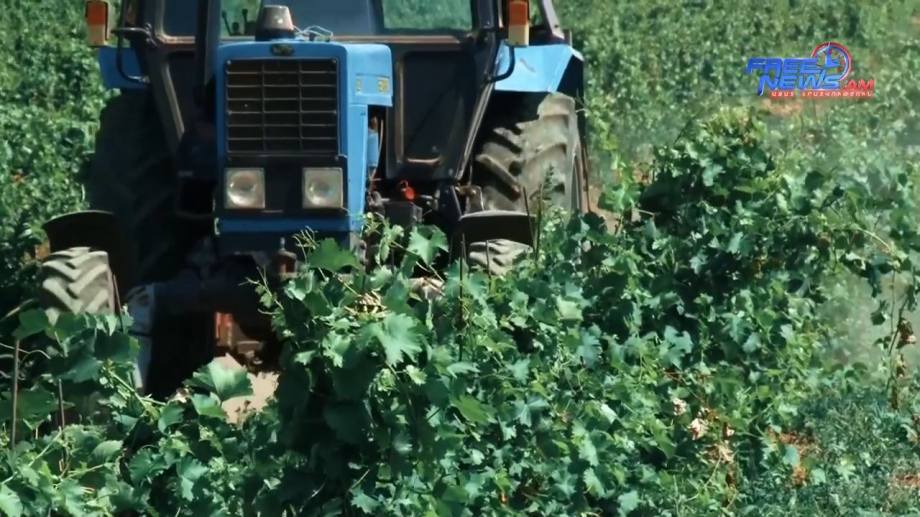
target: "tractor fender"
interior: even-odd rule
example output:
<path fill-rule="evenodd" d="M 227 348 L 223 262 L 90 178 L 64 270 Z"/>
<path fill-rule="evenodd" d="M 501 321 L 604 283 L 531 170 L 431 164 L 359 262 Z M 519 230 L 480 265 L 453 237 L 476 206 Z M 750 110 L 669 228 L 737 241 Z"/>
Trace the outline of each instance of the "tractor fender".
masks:
<path fill-rule="evenodd" d="M 147 85 L 129 78 L 143 76 L 137 52 L 130 48 L 124 48 L 120 50 L 114 47 L 103 47 L 97 50 L 97 58 L 100 70 L 103 86 L 107 89 L 134 90 L 145 90 Z M 121 52 L 123 70 L 119 70 L 118 61 L 118 53 Z"/>
<path fill-rule="evenodd" d="M 135 283 L 136 259 L 127 243 L 123 228 L 112 212 L 89 210 L 66 214 L 50 220 L 43 227 L 48 238 L 51 253 L 78 247 L 87 247 L 108 253 L 110 265 L 121 295 Z"/>
<path fill-rule="evenodd" d="M 512 65 L 510 58 L 514 57 L 513 69 L 511 75 L 497 82 L 495 86 L 495 91 L 506 92 L 535 93 L 564 93 L 575 98 L 582 97 L 584 60 L 582 55 L 570 45 L 565 43 L 514 48 L 513 53 L 509 46 L 503 42 L 499 51 L 497 71 L 499 75 L 507 73 Z"/>
<path fill-rule="evenodd" d="M 536 225 L 535 216 L 524 213 L 498 210 L 488 210 L 466 214 L 461 217 L 453 233 L 451 248 L 451 255 L 455 257 L 461 255 L 465 246 L 470 243 L 494 240 L 508 240 L 529 246 L 534 246 L 534 233 Z"/>

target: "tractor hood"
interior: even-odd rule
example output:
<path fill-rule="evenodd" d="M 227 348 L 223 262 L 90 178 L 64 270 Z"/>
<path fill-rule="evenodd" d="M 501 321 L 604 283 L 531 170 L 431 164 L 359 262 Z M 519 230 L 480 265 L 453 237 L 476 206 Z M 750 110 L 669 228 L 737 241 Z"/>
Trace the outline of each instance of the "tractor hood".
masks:
<path fill-rule="evenodd" d="M 252 237 L 273 238 L 309 229 L 324 234 L 342 236 L 359 231 L 363 223 L 368 173 L 376 166 L 379 150 L 379 136 L 369 125 L 369 115 L 373 107 L 391 107 L 393 102 L 393 66 L 389 47 L 378 44 L 347 44 L 290 38 L 224 44 L 217 48 L 212 63 L 215 82 L 216 126 L 220 170 L 259 169 L 253 179 L 264 182 L 264 201 L 247 210 L 240 210 L 218 200 L 218 230 L 228 241 L 235 235 L 247 234 Z M 306 186 L 301 172 L 308 169 L 327 176 L 341 170 L 344 192 L 341 207 L 302 207 L 300 194 Z"/>
<path fill-rule="evenodd" d="M 225 76 L 224 71 L 228 62 L 236 60 L 277 58 L 294 60 L 313 59 L 333 59 L 338 62 L 340 74 L 340 90 L 345 96 L 344 100 L 349 104 L 359 104 L 367 106 L 392 107 L 392 60 L 390 48 L 381 44 L 351 44 L 328 42 L 313 42 L 300 39 L 287 39 L 261 42 L 245 42 L 226 44 L 219 47 L 213 65 L 219 86 Z"/>

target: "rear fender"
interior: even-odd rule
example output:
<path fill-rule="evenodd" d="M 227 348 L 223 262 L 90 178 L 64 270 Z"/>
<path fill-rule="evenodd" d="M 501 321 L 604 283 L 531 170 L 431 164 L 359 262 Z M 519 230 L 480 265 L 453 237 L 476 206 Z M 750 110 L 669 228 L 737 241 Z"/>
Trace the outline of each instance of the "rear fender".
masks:
<path fill-rule="evenodd" d="M 453 234 L 452 251 L 452 257 L 462 255 L 464 247 L 473 242 L 478 242 L 505 239 L 530 246 L 534 245 L 534 230 L 536 226 L 535 218 L 531 215 L 517 212 L 492 210 L 467 214 L 461 217 Z"/>
<path fill-rule="evenodd" d="M 497 74 L 507 74 L 512 64 L 511 58 L 514 57 L 513 68 L 509 76 L 496 83 L 495 90 L 502 92 L 541 93 L 564 93 L 579 100 L 582 96 L 584 79 L 583 75 L 584 63 L 582 55 L 568 44 L 537 45 L 512 49 L 503 42 L 498 56 Z"/>
<path fill-rule="evenodd" d="M 76 247 L 87 247 L 108 253 L 110 265 L 119 287 L 119 294 L 123 296 L 135 284 L 136 258 L 127 243 L 123 229 L 113 213 L 101 211 L 81 211 L 60 216 L 48 221 L 43 227 L 48 237 L 52 253 Z"/>
<path fill-rule="evenodd" d="M 120 50 L 114 47 L 103 47 L 97 50 L 97 57 L 103 84 L 106 89 L 135 90 L 145 90 L 148 86 L 133 79 L 143 75 L 138 55 L 132 48 L 124 48 Z M 118 58 L 121 51 L 122 69 L 119 69 Z"/>
<path fill-rule="evenodd" d="M 578 112 L 579 130 L 583 145 L 587 146 L 588 142 L 586 113 L 584 109 L 584 60 L 582 55 L 568 44 L 554 44 L 515 48 L 514 52 L 503 42 L 499 54 L 497 74 L 507 74 L 511 65 L 511 56 L 515 57 L 510 76 L 496 83 L 495 91 L 512 95 L 524 95 L 554 93 L 562 93 L 575 99 L 579 107 Z M 490 109 L 502 110 L 502 105 L 493 102 Z"/>

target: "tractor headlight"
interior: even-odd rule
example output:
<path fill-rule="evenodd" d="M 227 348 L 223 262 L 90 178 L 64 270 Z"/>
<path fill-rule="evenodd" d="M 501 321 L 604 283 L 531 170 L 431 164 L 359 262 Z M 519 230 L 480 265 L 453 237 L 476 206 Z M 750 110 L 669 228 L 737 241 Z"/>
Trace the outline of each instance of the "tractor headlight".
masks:
<path fill-rule="evenodd" d="M 230 168 L 225 171 L 225 204 L 228 209 L 264 209 L 266 204 L 264 170 L 259 168 Z"/>
<path fill-rule="evenodd" d="M 344 208 L 344 185 L 343 170 L 339 168 L 304 168 L 303 173 L 303 209 L 333 209 Z"/>

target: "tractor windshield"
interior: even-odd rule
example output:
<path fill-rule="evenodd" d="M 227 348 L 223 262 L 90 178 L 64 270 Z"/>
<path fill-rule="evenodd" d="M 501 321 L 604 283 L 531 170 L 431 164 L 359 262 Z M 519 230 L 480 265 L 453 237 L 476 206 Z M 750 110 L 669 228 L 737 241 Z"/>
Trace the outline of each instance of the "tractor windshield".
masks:
<path fill-rule="evenodd" d="M 339 36 L 365 36 L 407 33 L 434 33 L 472 30 L 473 23 L 472 0 L 264 0 L 266 4 L 285 5 L 290 8 L 296 25 L 302 29 L 317 26 Z M 263 2 L 259 0 L 223 0 L 222 5 L 223 13 L 221 31 L 225 37 L 252 35 L 259 8 Z M 186 0 L 166 0 L 164 27 L 166 33 L 175 36 L 193 36 L 196 28 L 197 3 Z"/>

